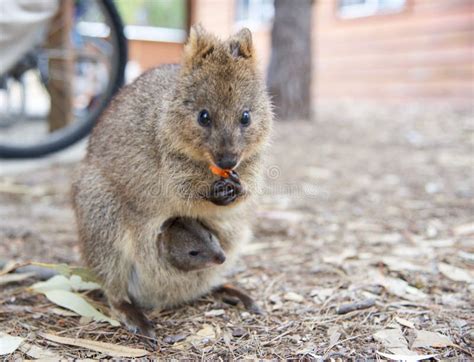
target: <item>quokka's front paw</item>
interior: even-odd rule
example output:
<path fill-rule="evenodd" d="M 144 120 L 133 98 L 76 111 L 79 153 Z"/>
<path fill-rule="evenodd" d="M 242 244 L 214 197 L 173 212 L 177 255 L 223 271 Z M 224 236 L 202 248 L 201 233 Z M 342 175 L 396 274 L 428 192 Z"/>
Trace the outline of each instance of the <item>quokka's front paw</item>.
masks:
<path fill-rule="evenodd" d="M 238 177 L 235 172 L 228 178 L 222 178 L 214 182 L 211 188 L 211 193 L 208 200 L 219 206 L 224 206 L 229 204 L 236 200 L 243 192 L 243 188 Z"/>

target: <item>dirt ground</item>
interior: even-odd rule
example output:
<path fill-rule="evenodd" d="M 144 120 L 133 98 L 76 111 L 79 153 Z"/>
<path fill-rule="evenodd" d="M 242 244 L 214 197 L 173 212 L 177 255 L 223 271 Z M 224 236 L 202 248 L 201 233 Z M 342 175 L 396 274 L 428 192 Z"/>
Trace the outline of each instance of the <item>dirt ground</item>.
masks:
<path fill-rule="evenodd" d="M 101 358 L 108 354 L 46 340 L 41 333 L 99 341 L 148 350 L 151 357 L 207 359 L 274 358 L 385 358 L 376 353 L 433 355 L 435 359 L 469 359 L 473 355 L 474 334 L 474 126 L 472 110 L 416 106 L 378 109 L 361 105 L 327 105 L 321 109 L 315 122 L 277 123 L 266 174 L 266 182 L 256 214 L 254 241 L 245 248 L 235 274 L 229 280 L 250 292 L 266 313 L 260 316 L 247 313 L 240 305 L 232 306 L 216 296 L 207 296 L 181 308 L 155 313 L 153 318 L 158 336 L 158 350 L 154 351 L 141 339 L 121 328 L 62 313 L 42 295 L 37 295 L 25 289 L 35 278 L 0 286 L 0 331 L 27 338 L 27 342 L 67 358 Z M 0 181 L 0 257 L 4 262 L 29 260 L 73 264 L 80 264 L 72 211 L 68 196 L 72 164 L 52 164 L 34 171 L 3 177 Z M 89 295 L 107 311 L 103 296 L 96 292 Z M 7 357 L 12 359 L 29 357 L 22 348 Z"/>

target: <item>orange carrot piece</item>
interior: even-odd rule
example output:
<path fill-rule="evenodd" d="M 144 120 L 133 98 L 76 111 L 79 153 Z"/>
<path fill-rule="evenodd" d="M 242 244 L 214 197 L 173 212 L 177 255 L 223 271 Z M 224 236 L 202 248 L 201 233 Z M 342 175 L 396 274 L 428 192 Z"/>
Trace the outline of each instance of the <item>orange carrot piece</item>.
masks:
<path fill-rule="evenodd" d="M 228 178 L 230 170 L 226 170 L 218 167 L 214 165 L 210 165 L 209 168 L 214 175 L 220 176 L 224 178 Z"/>

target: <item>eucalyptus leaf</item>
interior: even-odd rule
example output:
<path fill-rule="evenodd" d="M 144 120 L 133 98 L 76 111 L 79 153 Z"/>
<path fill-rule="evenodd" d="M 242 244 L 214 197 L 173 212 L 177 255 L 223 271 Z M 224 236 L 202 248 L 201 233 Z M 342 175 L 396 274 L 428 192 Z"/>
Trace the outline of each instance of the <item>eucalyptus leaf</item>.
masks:
<path fill-rule="evenodd" d="M 89 303 L 79 294 L 64 290 L 49 290 L 44 292 L 45 296 L 52 302 L 62 307 L 70 310 L 84 317 L 90 317 L 94 320 L 100 322 L 104 321 L 109 323 L 113 326 L 119 326 L 120 324 L 118 321 L 108 317 L 103 314 L 96 309 Z"/>
<path fill-rule="evenodd" d="M 24 338 L 20 337 L 12 336 L 5 333 L 0 333 L 0 355 L 7 355 L 12 353 L 16 351 L 17 350 L 24 340 Z"/>

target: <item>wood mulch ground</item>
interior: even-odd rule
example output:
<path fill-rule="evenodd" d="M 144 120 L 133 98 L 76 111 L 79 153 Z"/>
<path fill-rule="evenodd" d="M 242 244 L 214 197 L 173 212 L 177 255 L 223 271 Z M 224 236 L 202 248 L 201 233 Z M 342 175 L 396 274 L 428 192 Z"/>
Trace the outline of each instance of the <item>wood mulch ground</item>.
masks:
<path fill-rule="evenodd" d="M 474 128 L 472 111 L 439 107 L 392 107 L 383 109 L 350 105 L 326 106 L 321 109 L 315 122 L 277 123 L 260 204 L 256 212 L 254 241 L 245 249 L 235 274 L 229 280 L 250 292 L 265 311 L 265 315 L 255 316 L 214 296 L 208 296 L 188 305 L 154 314 L 159 347 L 155 352 L 141 339 L 121 328 L 68 314 L 44 298 L 25 289 L 35 281 L 34 277 L 16 283 L 0 284 L 0 332 L 26 338 L 26 343 L 66 358 L 101 358 L 109 354 L 47 340 L 42 333 L 106 342 L 151 351 L 150 357 L 223 359 L 258 358 L 385 358 L 376 353 L 433 355 L 435 359 L 471 358 L 473 353 L 474 337 Z M 72 164 L 51 164 L 45 168 L 0 178 L 0 259 L 4 262 L 36 261 L 73 264 L 80 264 L 73 217 L 68 194 Z M 6 358 L 32 358 L 24 346 Z M 89 295 L 108 312 L 100 291 Z"/>

